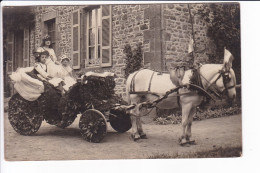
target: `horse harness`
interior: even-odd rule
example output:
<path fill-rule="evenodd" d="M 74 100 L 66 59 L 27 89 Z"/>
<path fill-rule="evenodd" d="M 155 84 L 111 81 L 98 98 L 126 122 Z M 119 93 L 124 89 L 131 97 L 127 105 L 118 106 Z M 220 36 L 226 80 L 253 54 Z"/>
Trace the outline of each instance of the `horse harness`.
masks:
<path fill-rule="evenodd" d="M 207 80 L 205 78 L 203 75 L 201 75 L 199 67 L 195 73 L 197 73 L 196 80 L 197 80 L 196 84 L 186 84 L 182 85 L 170 90 L 171 91 L 166 92 L 166 94 L 162 97 L 156 93 L 155 92 L 151 92 L 151 83 L 155 72 L 153 72 L 150 78 L 148 89 L 148 91 L 135 91 L 135 80 L 136 76 L 141 70 L 135 73 L 130 84 L 130 89 L 129 94 L 140 94 L 144 95 L 147 94 L 151 94 L 156 96 L 159 97 L 159 98 L 151 103 L 145 103 L 146 105 L 146 107 L 152 108 L 156 106 L 159 102 L 165 99 L 172 93 L 177 92 L 177 95 L 174 95 L 177 97 L 177 101 L 179 108 L 180 106 L 180 96 L 187 94 L 188 93 L 180 94 L 179 93 L 179 89 L 181 88 L 185 88 L 194 89 L 200 91 L 207 97 L 215 101 L 214 97 L 207 91 L 209 90 L 213 91 L 216 95 L 217 96 L 221 98 L 220 94 L 222 95 L 224 92 L 235 87 L 235 85 L 234 85 L 227 87 L 227 83 L 230 82 L 231 78 L 229 75 L 230 75 L 230 71 L 224 71 L 222 68 L 219 72 L 218 71 L 219 75 L 213 83 L 211 83 Z M 220 78 L 221 77 L 223 78 L 223 82 L 225 89 L 219 94 L 213 86 Z M 205 90 L 202 84 L 201 77 L 205 79 L 210 84 L 208 88 L 208 90 Z M 160 74 L 161 73 L 157 74 L 160 75 Z"/>
<path fill-rule="evenodd" d="M 235 88 L 235 84 L 231 86 L 227 87 L 227 83 L 230 82 L 231 78 L 229 75 L 230 75 L 230 71 L 228 70 L 229 71 L 225 71 L 224 69 L 220 69 L 218 73 L 219 73 L 218 77 L 208 86 L 208 90 L 212 91 L 217 97 L 221 98 L 221 95 L 223 95 L 223 93 L 233 88 Z M 219 91 L 213 86 L 217 84 L 215 83 L 222 77 L 223 79 L 223 83 L 225 88 L 223 91 Z M 206 80 L 204 76 L 200 74 L 200 76 L 204 78 L 209 84 L 210 82 Z"/>
<path fill-rule="evenodd" d="M 148 87 L 148 90 L 146 91 L 135 91 L 135 81 L 136 75 L 142 70 L 139 70 L 139 71 L 135 73 L 131 81 L 130 85 L 130 89 L 129 93 L 132 94 L 141 94 L 145 95 L 146 94 L 150 94 L 154 95 L 158 97 L 160 97 L 159 94 L 155 93 L 156 92 L 151 92 L 151 84 L 153 77 L 155 73 L 155 71 L 153 71 L 152 75 L 151 75 Z"/>
<path fill-rule="evenodd" d="M 157 104 L 164 99 L 166 99 L 171 93 L 175 92 L 178 94 L 174 96 L 178 97 L 177 98 L 177 102 L 179 107 L 181 106 L 180 103 L 180 96 L 185 95 L 183 94 L 179 94 L 179 89 L 183 87 L 184 86 L 178 86 L 178 87 L 173 89 L 169 91 L 162 97 L 158 94 L 154 92 L 151 91 L 151 85 L 153 77 L 156 72 L 154 70 L 150 78 L 149 84 L 148 86 L 148 90 L 146 91 L 135 91 L 135 79 L 137 75 L 141 70 L 140 70 L 136 72 L 133 77 L 130 84 L 130 89 L 129 94 L 138 94 L 143 95 L 150 94 L 154 95 L 158 97 L 159 98 L 152 103 L 149 103 L 148 106 L 149 107 L 151 108 L 156 106 L 156 104 Z M 159 71 L 157 75 L 163 75 Z"/>

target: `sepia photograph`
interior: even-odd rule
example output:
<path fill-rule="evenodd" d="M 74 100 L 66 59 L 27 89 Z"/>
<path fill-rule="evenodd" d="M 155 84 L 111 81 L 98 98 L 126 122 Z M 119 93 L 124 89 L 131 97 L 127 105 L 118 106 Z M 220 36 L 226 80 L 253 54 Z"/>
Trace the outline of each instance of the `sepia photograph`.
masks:
<path fill-rule="evenodd" d="M 156 2 L 136 3 L 101 3 L 81 5 L 24 5 L 16 6 L 8 5 L 2 6 L 2 56 L 3 110 L 4 160 L 9 161 L 89 160 L 154 159 L 214 158 L 239 158 L 243 156 L 242 132 L 241 62 L 241 20 L 240 2 L 191 3 Z"/>

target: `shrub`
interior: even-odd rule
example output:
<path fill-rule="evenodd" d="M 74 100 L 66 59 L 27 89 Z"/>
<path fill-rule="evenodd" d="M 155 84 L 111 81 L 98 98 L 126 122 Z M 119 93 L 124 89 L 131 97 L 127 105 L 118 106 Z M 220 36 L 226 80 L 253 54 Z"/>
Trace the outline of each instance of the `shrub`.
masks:
<path fill-rule="evenodd" d="M 126 54 L 126 68 L 124 69 L 125 71 L 125 78 L 127 78 L 129 74 L 130 74 L 138 70 L 143 67 L 143 58 L 142 45 L 143 44 L 139 43 L 135 46 L 137 47 L 133 50 L 129 44 L 126 45 L 124 49 L 124 53 Z"/>
<path fill-rule="evenodd" d="M 193 118 L 194 121 L 198 121 L 206 119 L 214 118 L 223 117 L 229 116 L 241 113 L 241 107 L 237 105 L 230 107 L 219 106 L 213 107 L 207 110 L 203 110 L 197 109 L 197 112 Z M 181 123 L 182 117 L 181 118 L 181 113 L 178 109 L 178 111 L 175 110 L 173 114 L 173 112 L 166 112 L 166 113 L 161 110 L 157 110 L 157 116 L 154 120 L 156 124 L 166 125 L 169 124 L 177 124 Z"/>

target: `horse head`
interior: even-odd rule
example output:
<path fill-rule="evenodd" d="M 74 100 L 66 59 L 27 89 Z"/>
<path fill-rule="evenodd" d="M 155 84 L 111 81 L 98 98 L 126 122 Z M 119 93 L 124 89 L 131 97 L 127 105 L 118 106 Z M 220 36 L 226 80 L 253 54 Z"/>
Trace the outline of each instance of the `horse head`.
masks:
<path fill-rule="evenodd" d="M 218 70 L 215 76 L 211 79 L 210 84 L 215 84 L 216 86 L 216 88 L 223 97 L 227 96 L 227 99 L 229 103 L 233 103 L 235 101 L 236 95 L 236 79 L 234 71 L 232 68 L 232 62 L 234 58 L 232 54 L 227 50 L 225 50 L 225 53 L 223 65 L 219 66 L 220 69 L 216 69 Z"/>

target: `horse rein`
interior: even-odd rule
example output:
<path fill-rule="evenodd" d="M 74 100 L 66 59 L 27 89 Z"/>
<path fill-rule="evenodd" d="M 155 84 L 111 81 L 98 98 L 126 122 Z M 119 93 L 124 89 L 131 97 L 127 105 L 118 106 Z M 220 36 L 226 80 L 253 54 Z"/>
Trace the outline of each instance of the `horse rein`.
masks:
<path fill-rule="evenodd" d="M 229 90 L 236 87 L 234 86 L 236 85 L 228 86 L 230 87 L 225 86 L 227 85 L 227 83 L 232 79 L 229 77 L 230 71 L 225 71 L 223 69 L 219 70 L 218 74 L 219 72 L 219 74 L 215 81 L 211 83 L 202 75 L 200 74 L 204 79 L 207 82 L 211 84 L 208 86 L 208 90 L 209 89 L 214 92 L 217 96 L 221 98 L 220 94 L 221 94 L 222 95 L 223 95 L 224 92 Z M 217 84 L 216 83 L 220 78 L 221 77 L 223 78 L 223 82 L 225 89 L 218 94 L 219 93 L 215 93 L 218 91 L 215 91 L 211 88 L 210 88 L 213 84 Z M 226 75 L 227 74 L 229 75 Z M 214 88 L 215 90 L 215 87 Z"/>

